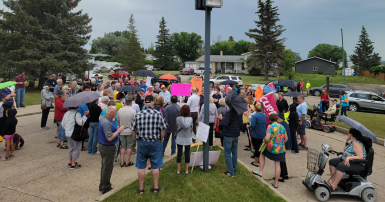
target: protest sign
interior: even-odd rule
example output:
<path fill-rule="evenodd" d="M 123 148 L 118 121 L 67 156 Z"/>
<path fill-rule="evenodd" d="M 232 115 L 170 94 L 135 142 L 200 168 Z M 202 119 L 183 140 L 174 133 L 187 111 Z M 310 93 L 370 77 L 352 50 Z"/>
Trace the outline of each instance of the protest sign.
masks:
<path fill-rule="evenodd" d="M 260 102 L 262 102 L 264 106 L 264 110 L 266 117 L 266 124 L 270 124 L 269 115 L 273 113 L 278 113 L 278 109 L 276 105 L 276 103 L 274 97 L 274 93 L 269 93 L 262 97 L 261 96 Z"/>
<path fill-rule="evenodd" d="M 151 81 L 152 77 L 150 77 L 148 76 L 146 81 L 146 85 L 147 87 L 152 86 Z"/>
<path fill-rule="evenodd" d="M 203 123 L 204 122 L 199 122 L 199 128 L 198 126 L 196 137 L 200 139 L 201 140 L 206 143 L 208 139 L 209 132 L 210 126 Z"/>
<path fill-rule="evenodd" d="M 275 90 L 276 88 L 274 84 L 272 83 L 270 83 L 267 85 Z"/>
<path fill-rule="evenodd" d="M 228 94 L 229 89 L 229 85 L 226 85 L 226 94 Z"/>
<path fill-rule="evenodd" d="M 255 92 L 255 95 L 256 101 L 259 101 L 262 96 L 263 96 L 263 92 L 262 88 L 258 83 L 258 86 Z"/>
<path fill-rule="evenodd" d="M 194 88 L 198 88 L 199 92 L 198 91 L 199 96 L 201 94 L 203 89 L 202 88 L 202 79 L 198 78 L 192 78 L 191 83 L 191 89 Z"/>
<path fill-rule="evenodd" d="M 173 83 L 172 86 L 172 96 L 190 96 L 191 94 L 191 85 L 189 84 L 179 84 Z"/>

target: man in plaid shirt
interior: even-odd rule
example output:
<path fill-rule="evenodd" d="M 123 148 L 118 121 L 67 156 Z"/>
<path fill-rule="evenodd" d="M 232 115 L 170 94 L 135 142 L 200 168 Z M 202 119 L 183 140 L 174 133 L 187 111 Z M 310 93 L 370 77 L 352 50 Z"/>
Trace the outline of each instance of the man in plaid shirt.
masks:
<path fill-rule="evenodd" d="M 138 192 L 143 195 L 144 191 L 143 182 L 144 184 L 145 171 L 147 159 L 150 159 L 151 163 L 152 170 L 154 182 L 154 192 L 158 192 L 162 189 L 158 184 L 159 174 L 159 170 L 163 165 L 162 153 L 163 147 L 162 143 L 165 135 L 165 131 L 168 126 L 166 121 L 161 112 L 154 109 L 154 99 L 152 95 L 145 96 L 145 103 L 146 109 L 136 114 L 134 119 L 131 124 L 130 127 L 133 136 L 137 141 L 137 153 L 136 166 L 138 169 L 138 176 L 140 185 Z"/>

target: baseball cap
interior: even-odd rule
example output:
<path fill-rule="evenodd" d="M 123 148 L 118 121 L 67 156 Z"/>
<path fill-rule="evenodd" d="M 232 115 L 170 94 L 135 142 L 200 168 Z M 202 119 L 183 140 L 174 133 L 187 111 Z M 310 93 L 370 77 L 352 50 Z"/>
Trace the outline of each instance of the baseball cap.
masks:
<path fill-rule="evenodd" d="M 145 103 L 150 103 L 154 101 L 154 99 L 152 95 L 147 95 L 145 98 Z"/>
<path fill-rule="evenodd" d="M 282 113 L 278 113 L 278 117 L 284 120 L 285 120 L 284 114 Z"/>
<path fill-rule="evenodd" d="M 330 100 L 333 102 L 336 101 L 337 103 L 337 99 Z"/>
<path fill-rule="evenodd" d="M 161 85 L 161 88 L 165 88 L 165 85 Z"/>
<path fill-rule="evenodd" d="M 62 89 L 62 90 L 66 90 L 71 89 L 67 86 L 63 86 Z"/>

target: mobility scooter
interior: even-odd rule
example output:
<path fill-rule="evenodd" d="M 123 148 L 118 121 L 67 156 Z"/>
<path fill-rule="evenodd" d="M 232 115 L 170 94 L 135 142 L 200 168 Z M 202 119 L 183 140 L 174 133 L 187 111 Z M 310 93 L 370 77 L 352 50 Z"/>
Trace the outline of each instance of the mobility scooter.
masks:
<path fill-rule="evenodd" d="M 331 195 L 347 195 L 361 197 L 362 200 L 366 202 L 374 202 L 377 200 L 377 196 L 374 185 L 370 182 L 367 178 L 372 172 L 374 153 L 371 140 L 365 137 L 366 141 L 365 147 L 367 152 L 367 160 L 351 160 L 350 162 L 361 163 L 365 165 L 365 171 L 346 172 L 338 185 L 338 189 L 334 191 L 332 189 L 327 183 L 326 181 L 322 181 L 321 177 L 324 172 L 325 167 L 327 163 L 330 154 L 336 154 L 338 156 L 343 154 L 335 151 L 327 144 L 322 144 L 322 152 L 318 152 L 313 149 L 308 149 L 307 159 L 307 163 L 308 173 L 306 178 L 303 182 L 304 186 L 310 191 L 314 191 L 316 196 L 317 200 L 322 201 L 327 201 Z"/>
<path fill-rule="evenodd" d="M 327 133 L 333 132 L 337 130 L 336 126 L 331 124 L 328 124 L 327 121 L 333 122 L 336 120 L 336 116 L 338 116 L 339 112 L 339 106 L 337 106 L 337 110 L 335 114 L 331 115 L 331 117 L 330 119 L 325 116 L 326 117 L 322 118 L 324 121 L 324 123 L 322 123 L 322 120 L 319 126 L 316 126 L 316 122 L 313 118 L 317 116 L 317 113 L 321 113 L 320 111 L 320 107 L 318 106 L 317 108 L 314 104 L 313 106 L 313 110 L 310 109 L 309 108 L 307 113 L 310 117 L 310 119 L 307 119 L 306 122 L 306 127 L 318 130 L 321 130 Z"/>

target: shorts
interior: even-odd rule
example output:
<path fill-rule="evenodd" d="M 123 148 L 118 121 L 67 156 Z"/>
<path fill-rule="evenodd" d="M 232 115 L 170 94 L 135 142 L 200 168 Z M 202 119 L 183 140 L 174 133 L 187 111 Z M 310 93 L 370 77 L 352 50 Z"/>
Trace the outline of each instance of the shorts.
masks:
<path fill-rule="evenodd" d="M 120 135 L 120 149 L 133 149 L 135 146 L 135 141 L 136 141 L 134 137 L 131 135 Z"/>
<path fill-rule="evenodd" d="M 14 134 L 10 135 L 4 135 L 4 139 L 13 139 L 14 135 Z"/>
<path fill-rule="evenodd" d="M 300 124 L 297 130 L 297 133 L 300 135 L 306 135 L 305 127 L 306 127 L 307 122 L 308 121 L 304 120 L 301 126 Z"/>
<path fill-rule="evenodd" d="M 150 142 L 142 140 L 138 141 L 137 142 L 137 151 L 136 168 L 141 169 L 146 169 L 147 159 L 150 159 L 152 169 L 157 169 L 163 166 L 163 162 L 162 155 L 163 145 L 160 141 Z"/>
<path fill-rule="evenodd" d="M 354 171 L 355 172 L 363 171 L 365 170 L 365 166 L 363 164 L 359 163 L 350 163 L 350 165 L 349 167 L 345 165 L 342 159 L 343 158 L 334 158 L 330 160 L 329 161 L 329 166 L 333 166 L 334 167 L 339 171 L 343 173 L 347 172 L 351 171 L 350 172 Z"/>

